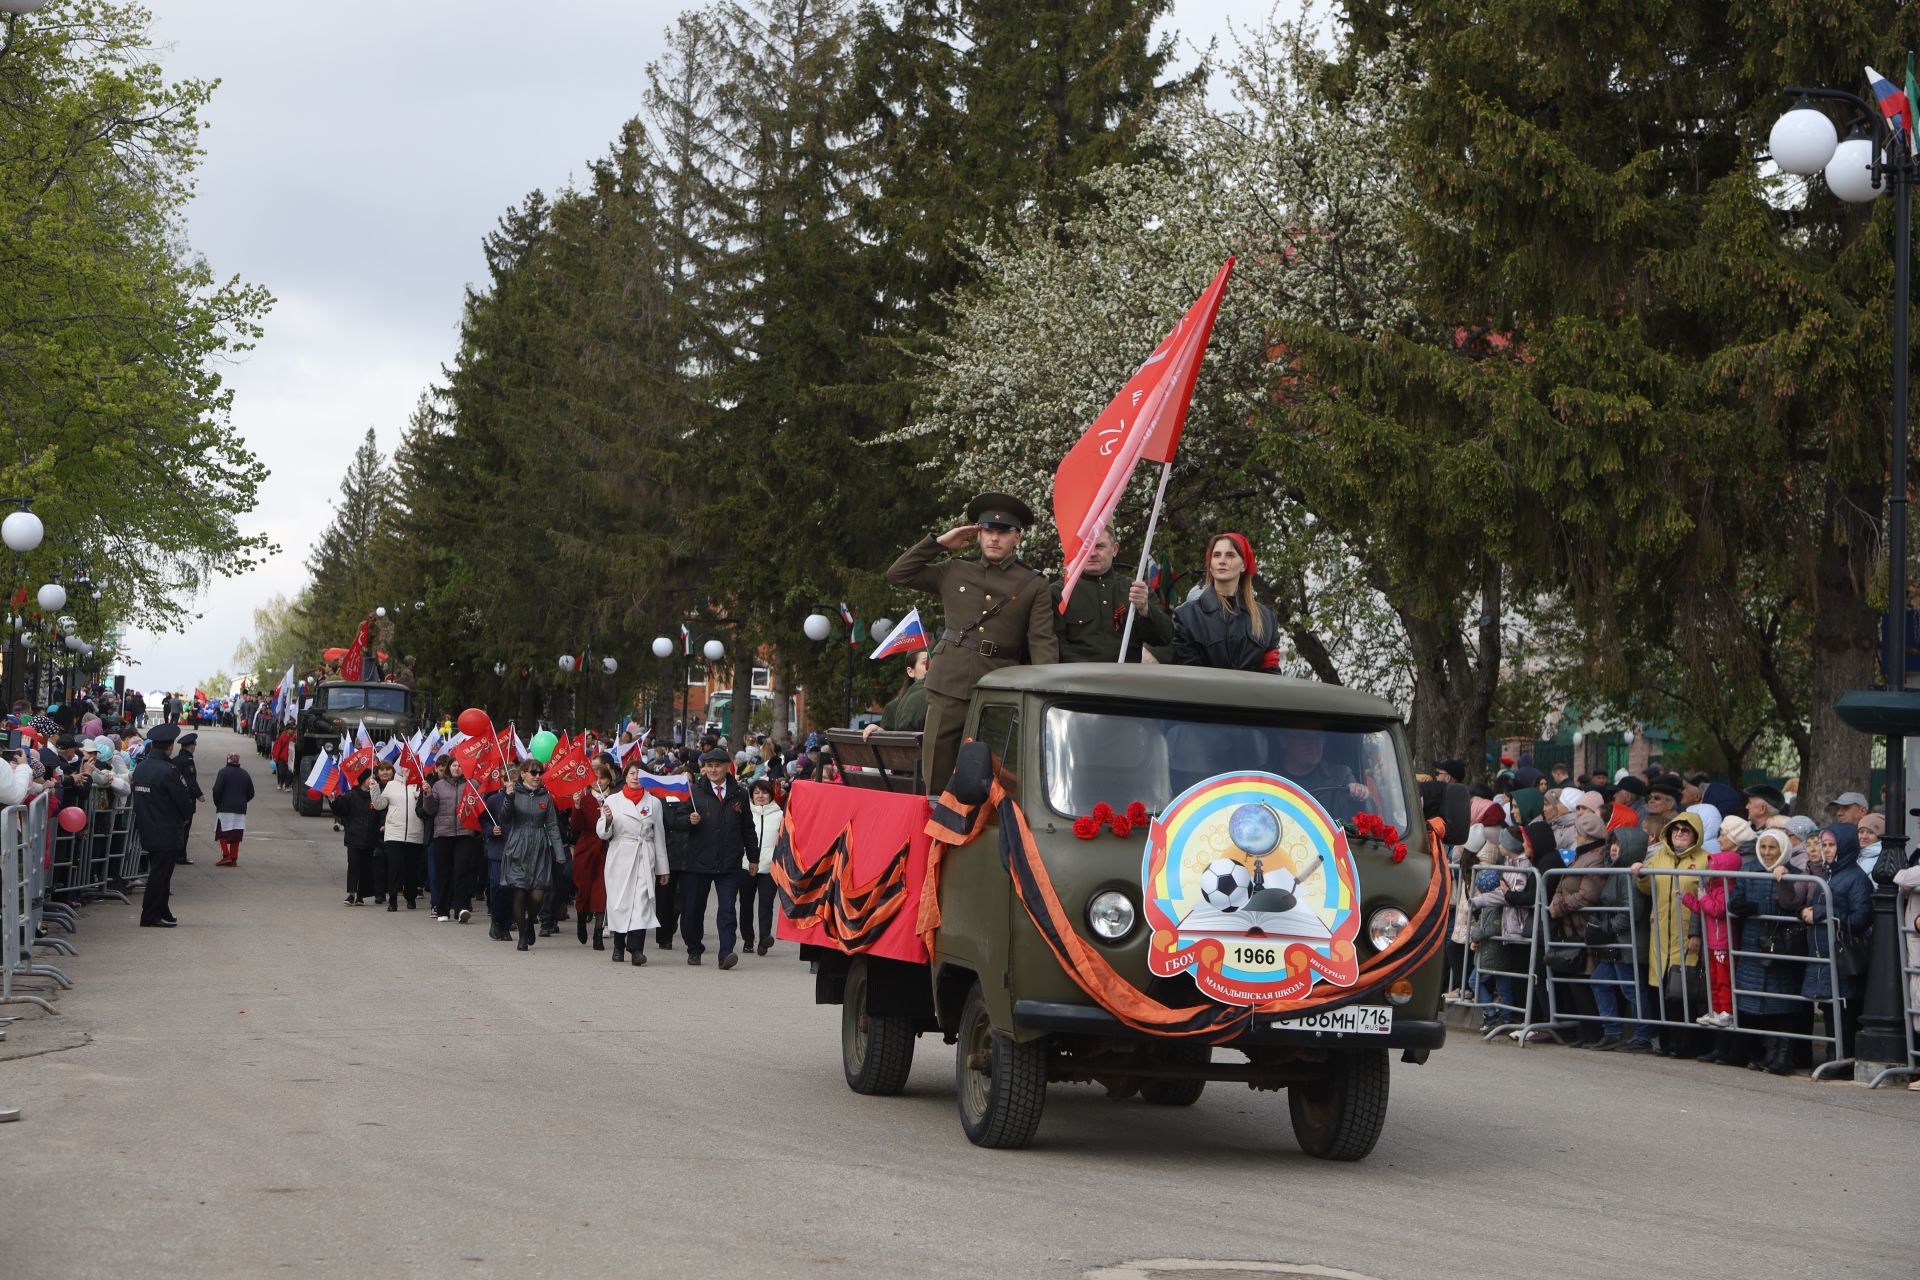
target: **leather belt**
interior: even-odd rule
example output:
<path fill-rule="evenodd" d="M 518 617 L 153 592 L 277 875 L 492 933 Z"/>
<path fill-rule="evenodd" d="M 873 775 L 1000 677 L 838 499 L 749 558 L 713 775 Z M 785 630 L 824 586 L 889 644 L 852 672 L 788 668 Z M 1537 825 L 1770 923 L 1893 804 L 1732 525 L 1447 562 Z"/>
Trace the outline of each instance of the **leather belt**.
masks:
<path fill-rule="evenodd" d="M 941 637 L 943 642 L 978 653 L 982 656 L 991 659 L 1001 656 L 1001 647 L 995 644 L 963 631 L 948 628 L 942 630 Z"/>

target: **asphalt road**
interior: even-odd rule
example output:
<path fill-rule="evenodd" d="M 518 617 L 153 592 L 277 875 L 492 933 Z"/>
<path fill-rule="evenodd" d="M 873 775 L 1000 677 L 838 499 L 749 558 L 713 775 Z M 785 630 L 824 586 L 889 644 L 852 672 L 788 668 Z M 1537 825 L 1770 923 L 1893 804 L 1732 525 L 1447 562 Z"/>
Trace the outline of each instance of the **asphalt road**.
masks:
<path fill-rule="evenodd" d="M 328 821 L 296 819 L 247 743 L 242 756 L 261 784 L 239 869 L 215 869 L 209 832 L 175 880 L 179 930 L 137 930 L 135 911 L 110 903 L 86 908 L 60 1018 L 30 1012 L 0 1047 L 0 1104 L 25 1107 L 23 1121 L 0 1127 L 0 1276 L 427 1276 L 1074 1276 L 1140 1258 L 1242 1259 L 1312 1264 L 1373 1277 L 1913 1277 L 1920 1245 L 1913 1229 L 1920 1095 L 1657 1061 L 1456 1040 L 1421 1069 L 1396 1065 L 1388 1130 L 1371 1160 L 1347 1167 L 1306 1159 L 1292 1142 L 1284 1097 L 1216 1084 L 1189 1110 L 1110 1101 L 1094 1087 L 1054 1086 L 1036 1146 L 1011 1154 L 968 1145 L 954 1115 L 951 1049 L 923 1038 L 907 1096 L 876 1100 L 851 1094 L 839 1073 L 836 1011 L 811 1005 L 811 980 L 789 945 L 725 973 L 669 953 L 636 970 L 560 936 L 524 953 L 421 911 L 343 908 L 344 853 Z M 205 776 L 239 739 L 202 733 Z"/>

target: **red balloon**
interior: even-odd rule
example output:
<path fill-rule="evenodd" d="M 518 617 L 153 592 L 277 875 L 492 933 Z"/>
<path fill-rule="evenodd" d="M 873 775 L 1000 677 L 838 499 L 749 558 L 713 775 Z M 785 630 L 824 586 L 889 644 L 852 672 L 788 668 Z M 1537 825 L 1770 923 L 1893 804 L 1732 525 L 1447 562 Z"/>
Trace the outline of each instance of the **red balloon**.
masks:
<path fill-rule="evenodd" d="M 469 708 L 460 713 L 456 723 L 460 731 L 470 737 L 485 735 L 491 732 L 491 719 L 484 710 L 477 708 Z"/>
<path fill-rule="evenodd" d="M 88 816 L 82 808 L 75 806 L 62 808 L 57 816 L 57 821 L 61 828 L 70 833 L 76 833 L 84 829 L 88 824 Z"/>

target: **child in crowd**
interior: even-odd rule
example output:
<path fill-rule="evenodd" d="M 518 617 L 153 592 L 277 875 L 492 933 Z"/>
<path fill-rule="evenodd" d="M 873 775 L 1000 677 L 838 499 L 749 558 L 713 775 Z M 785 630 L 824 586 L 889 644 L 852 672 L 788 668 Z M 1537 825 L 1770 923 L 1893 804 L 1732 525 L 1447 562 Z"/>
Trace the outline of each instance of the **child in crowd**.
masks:
<path fill-rule="evenodd" d="M 1731 953 L 1727 911 L 1728 880 L 1718 877 L 1707 877 L 1702 891 L 1681 894 L 1681 904 L 1702 917 L 1706 944 L 1709 1009 L 1694 1020 L 1700 1025 L 1724 1029 L 1733 1024 Z M 1707 866 L 1708 871 L 1738 871 L 1742 859 L 1737 852 L 1723 851 L 1708 855 Z"/>

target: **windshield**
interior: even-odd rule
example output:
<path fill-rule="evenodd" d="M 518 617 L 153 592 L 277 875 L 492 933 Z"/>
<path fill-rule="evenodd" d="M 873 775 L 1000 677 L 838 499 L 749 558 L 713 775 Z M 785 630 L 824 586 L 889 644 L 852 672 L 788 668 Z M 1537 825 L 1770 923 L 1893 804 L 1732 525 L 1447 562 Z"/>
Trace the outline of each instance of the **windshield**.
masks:
<path fill-rule="evenodd" d="M 324 708 L 331 711 L 357 709 L 367 709 L 384 712 L 405 713 L 407 696 L 405 689 L 342 687 L 325 690 Z"/>
<path fill-rule="evenodd" d="M 1215 775 L 1239 770 L 1262 771 L 1285 776 L 1308 791 L 1337 820 L 1346 821 L 1365 810 L 1404 831 L 1411 829 L 1396 738 L 1387 729 L 1354 727 L 1307 717 L 1270 716 L 1255 720 L 1173 718 L 1053 705 L 1047 709 L 1044 724 L 1045 787 L 1050 807 L 1064 818 L 1087 814 L 1101 801 L 1120 810 L 1136 800 L 1157 814 L 1189 786 Z"/>

